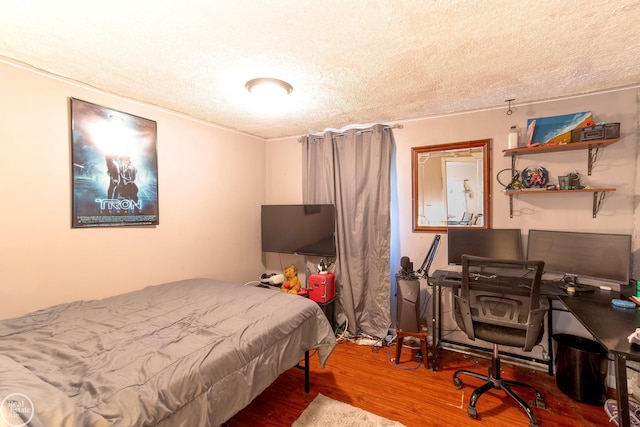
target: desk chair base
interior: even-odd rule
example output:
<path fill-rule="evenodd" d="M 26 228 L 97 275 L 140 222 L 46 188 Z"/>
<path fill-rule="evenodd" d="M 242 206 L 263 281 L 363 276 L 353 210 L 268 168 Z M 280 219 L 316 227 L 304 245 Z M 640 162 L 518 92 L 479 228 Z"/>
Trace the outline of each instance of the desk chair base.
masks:
<path fill-rule="evenodd" d="M 463 384 L 458 375 L 463 374 L 487 381 L 485 384 L 475 389 L 470 398 L 470 402 L 468 408 L 468 415 L 475 420 L 477 417 L 476 404 L 481 395 L 492 389 L 501 389 L 518 403 L 530 419 L 529 427 L 538 427 L 537 421 L 533 412 L 529 405 L 515 393 L 511 389 L 511 387 L 526 387 L 533 390 L 536 394 L 535 405 L 540 408 L 547 408 L 541 393 L 534 387 L 528 384 L 516 381 L 503 380 L 500 375 L 500 360 L 498 352 L 498 346 L 494 344 L 492 361 L 492 365 L 488 371 L 488 375 L 483 375 L 472 371 L 464 370 L 457 370 L 453 375 L 453 382 L 456 389 L 461 389 Z"/>

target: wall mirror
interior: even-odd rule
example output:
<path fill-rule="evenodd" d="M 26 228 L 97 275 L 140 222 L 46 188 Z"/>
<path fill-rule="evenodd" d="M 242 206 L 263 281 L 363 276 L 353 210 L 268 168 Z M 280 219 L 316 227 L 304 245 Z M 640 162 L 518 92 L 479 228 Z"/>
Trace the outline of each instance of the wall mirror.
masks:
<path fill-rule="evenodd" d="M 491 221 L 490 208 L 491 181 L 490 176 L 490 139 L 418 147 L 412 147 L 413 231 L 418 232 L 428 232 L 445 231 L 450 227 L 469 227 L 490 228 Z"/>

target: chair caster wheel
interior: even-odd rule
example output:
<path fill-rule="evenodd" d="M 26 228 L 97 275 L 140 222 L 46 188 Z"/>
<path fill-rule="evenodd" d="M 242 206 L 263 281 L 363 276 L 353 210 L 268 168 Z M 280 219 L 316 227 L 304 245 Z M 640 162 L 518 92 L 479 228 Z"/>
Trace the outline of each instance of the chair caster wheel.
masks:
<path fill-rule="evenodd" d="M 475 407 L 470 407 L 472 406 L 468 407 L 468 416 L 473 419 L 477 419 L 477 412 Z"/>
<path fill-rule="evenodd" d="M 543 398 L 541 397 L 536 397 L 535 402 L 536 407 L 543 409 L 546 409 L 546 404 Z"/>
<path fill-rule="evenodd" d="M 461 380 L 459 378 L 455 377 L 454 376 L 453 381 L 454 385 L 456 389 L 461 389 L 463 384 Z"/>

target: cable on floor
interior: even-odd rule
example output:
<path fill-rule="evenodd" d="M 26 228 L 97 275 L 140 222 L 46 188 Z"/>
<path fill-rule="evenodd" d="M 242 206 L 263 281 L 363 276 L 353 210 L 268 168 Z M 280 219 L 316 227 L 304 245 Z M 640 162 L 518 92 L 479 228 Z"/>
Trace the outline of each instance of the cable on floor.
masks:
<path fill-rule="evenodd" d="M 387 351 L 388 353 L 388 358 L 389 362 L 397 368 L 403 370 L 415 370 L 419 368 L 421 366 L 422 362 L 423 355 L 421 354 L 416 354 L 416 358 L 418 359 L 417 364 L 416 366 L 410 367 L 406 367 L 400 364 L 396 364 L 395 362 L 395 358 L 391 356 L 391 347 L 389 347 Z"/>

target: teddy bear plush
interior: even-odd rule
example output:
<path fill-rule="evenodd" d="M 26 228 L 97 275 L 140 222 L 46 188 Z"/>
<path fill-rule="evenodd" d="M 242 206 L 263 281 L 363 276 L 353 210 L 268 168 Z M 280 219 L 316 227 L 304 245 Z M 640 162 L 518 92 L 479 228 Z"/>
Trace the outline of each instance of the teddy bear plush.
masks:
<path fill-rule="evenodd" d="M 281 286 L 281 292 L 285 292 L 293 294 L 298 294 L 301 287 L 301 284 L 297 276 L 297 268 L 292 264 L 284 270 L 285 280 Z"/>

